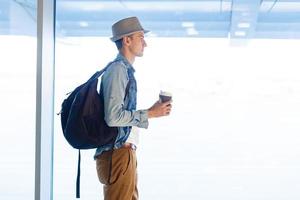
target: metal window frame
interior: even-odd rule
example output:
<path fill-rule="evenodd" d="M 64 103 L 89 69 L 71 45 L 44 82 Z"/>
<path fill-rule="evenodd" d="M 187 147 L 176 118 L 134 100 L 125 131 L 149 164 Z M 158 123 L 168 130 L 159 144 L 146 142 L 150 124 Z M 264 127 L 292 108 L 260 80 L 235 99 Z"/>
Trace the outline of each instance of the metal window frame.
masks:
<path fill-rule="evenodd" d="M 55 71 L 55 67 L 54 63 L 55 59 L 55 0 L 37 0 L 37 63 L 36 86 L 36 136 L 35 159 L 35 200 L 53 200 L 53 146 L 54 136 L 53 132 L 54 128 L 54 91 Z"/>

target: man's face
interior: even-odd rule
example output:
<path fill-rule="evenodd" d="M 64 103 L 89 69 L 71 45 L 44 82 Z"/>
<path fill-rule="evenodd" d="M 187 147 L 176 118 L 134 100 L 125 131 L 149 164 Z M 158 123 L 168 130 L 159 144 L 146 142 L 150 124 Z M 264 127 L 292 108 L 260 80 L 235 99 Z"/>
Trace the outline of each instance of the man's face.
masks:
<path fill-rule="evenodd" d="M 143 53 L 144 49 L 147 45 L 144 39 L 144 32 L 142 31 L 140 31 L 128 36 L 130 41 L 129 45 L 129 49 L 132 54 L 139 57 L 143 56 Z"/>

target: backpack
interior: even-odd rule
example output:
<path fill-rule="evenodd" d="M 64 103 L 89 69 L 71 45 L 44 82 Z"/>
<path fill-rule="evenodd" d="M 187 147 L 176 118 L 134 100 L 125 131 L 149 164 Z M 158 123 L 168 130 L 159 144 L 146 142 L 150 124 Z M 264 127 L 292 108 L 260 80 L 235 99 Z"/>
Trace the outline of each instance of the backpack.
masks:
<path fill-rule="evenodd" d="M 76 149 L 92 149 L 107 144 L 113 144 L 116 137 L 118 133 L 117 127 L 109 127 L 106 123 L 104 119 L 104 103 L 103 99 L 102 90 L 100 90 L 100 95 L 97 90 L 98 79 L 107 68 L 107 67 L 100 71 L 96 72 L 89 80 L 79 86 L 73 91 L 69 95 L 62 103 L 61 112 L 61 124 L 63 132 L 65 138 L 72 147 Z"/>
<path fill-rule="evenodd" d="M 78 156 L 78 164 L 76 184 L 76 198 L 80 198 L 80 164 L 81 158 L 80 149 L 93 149 L 104 145 L 111 144 L 112 149 L 118 134 L 118 127 L 109 127 L 104 119 L 104 106 L 103 93 L 100 86 L 100 95 L 97 90 L 98 79 L 111 64 L 110 62 L 105 68 L 100 71 L 98 71 L 89 79 L 71 92 L 67 98 L 63 101 L 60 114 L 61 116 L 61 124 L 64 137 L 73 148 L 79 149 Z M 128 82 L 126 89 L 126 95 L 128 92 L 129 84 Z"/>

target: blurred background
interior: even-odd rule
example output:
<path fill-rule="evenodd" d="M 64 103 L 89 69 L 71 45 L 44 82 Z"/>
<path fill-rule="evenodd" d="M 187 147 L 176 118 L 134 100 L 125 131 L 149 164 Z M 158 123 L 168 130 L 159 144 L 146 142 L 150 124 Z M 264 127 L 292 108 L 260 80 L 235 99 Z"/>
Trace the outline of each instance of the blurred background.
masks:
<path fill-rule="evenodd" d="M 138 166 L 140 199 L 147 200 L 188 199 L 223 200 L 298 200 L 300 196 L 300 74 L 298 56 L 300 48 L 300 0 L 191 0 L 187 1 L 167 0 L 162 1 L 134 0 L 127 1 L 101 0 L 56 0 L 55 80 L 54 113 L 58 113 L 62 102 L 68 93 L 115 57 L 117 53 L 116 47 L 109 39 L 111 35 L 111 25 L 123 17 L 138 16 L 144 28 L 152 31 L 146 37 L 147 47 L 142 58 L 138 58 L 134 64 L 138 86 L 138 109 L 148 108 L 157 100 L 160 89 L 170 91 L 173 95 L 173 113 L 168 117 L 151 120 L 149 130 L 141 130 L 141 140 L 138 149 Z M 0 131 L 2 138 L 0 144 L 0 198 L 5 200 L 34 199 L 35 150 L 36 78 L 37 43 L 37 1 L 29 0 L 0 0 L 0 84 L 1 102 Z M 77 169 L 77 151 L 68 145 L 62 134 L 59 116 L 54 115 L 53 200 L 75 199 L 75 185 Z M 81 198 L 89 200 L 102 199 L 102 187 L 97 178 L 93 157 L 94 151 L 89 149 L 82 154 Z"/>

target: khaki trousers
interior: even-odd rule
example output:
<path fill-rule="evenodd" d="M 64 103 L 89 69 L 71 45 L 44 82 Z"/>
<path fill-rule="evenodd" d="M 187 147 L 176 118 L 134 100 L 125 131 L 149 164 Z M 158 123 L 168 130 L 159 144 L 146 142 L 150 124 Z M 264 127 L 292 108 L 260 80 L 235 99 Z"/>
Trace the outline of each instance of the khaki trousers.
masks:
<path fill-rule="evenodd" d="M 121 148 L 110 151 L 105 152 L 100 155 L 96 158 L 96 167 L 99 180 L 103 185 L 104 200 L 138 200 L 137 177 L 137 166 L 136 153 L 133 149 L 126 147 Z"/>

